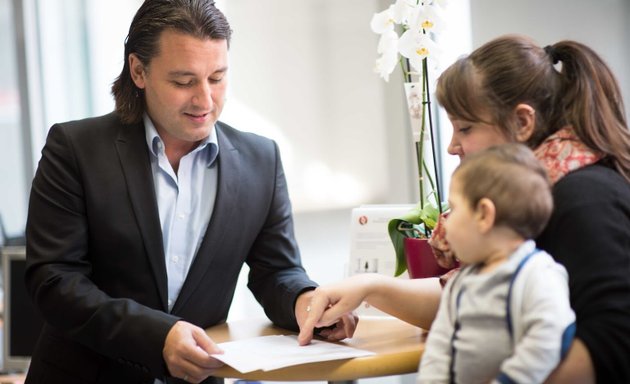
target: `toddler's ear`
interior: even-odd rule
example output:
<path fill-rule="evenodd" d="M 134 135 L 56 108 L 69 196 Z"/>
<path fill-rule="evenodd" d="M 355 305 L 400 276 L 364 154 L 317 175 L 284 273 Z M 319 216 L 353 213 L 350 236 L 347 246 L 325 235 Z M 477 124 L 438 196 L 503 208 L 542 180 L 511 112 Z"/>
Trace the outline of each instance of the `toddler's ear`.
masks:
<path fill-rule="evenodd" d="M 475 211 L 475 219 L 477 223 L 480 233 L 486 233 L 492 229 L 494 225 L 496 216 L 496 208 L 494 204 L 490 199 L 486 198 L 482 198 L 477 204 Z"/>

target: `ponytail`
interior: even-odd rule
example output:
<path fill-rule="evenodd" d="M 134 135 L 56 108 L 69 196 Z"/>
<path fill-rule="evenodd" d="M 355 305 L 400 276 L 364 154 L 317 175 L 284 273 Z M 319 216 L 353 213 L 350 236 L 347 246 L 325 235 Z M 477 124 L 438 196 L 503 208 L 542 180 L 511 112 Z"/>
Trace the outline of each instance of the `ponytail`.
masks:
<path fill-rule="evenodd" d="M 575 132 L 583 143 L 593 150 L 603 154 L 610 159 L 615 168 L 626 180 L 630 181 L 630 132 L 627 125 L 621 93 L 615 77 L 604 61 L 590 48 L 582 44 L 572 41 L 561 41 L 544 50 L 551 56 L 551 61 L 559 61 L 561 65 L 560 74 L 562 79 L 559 96 L 557 100 L 558 105 L 557 109 L 566 123 L 572 126 Z"/>

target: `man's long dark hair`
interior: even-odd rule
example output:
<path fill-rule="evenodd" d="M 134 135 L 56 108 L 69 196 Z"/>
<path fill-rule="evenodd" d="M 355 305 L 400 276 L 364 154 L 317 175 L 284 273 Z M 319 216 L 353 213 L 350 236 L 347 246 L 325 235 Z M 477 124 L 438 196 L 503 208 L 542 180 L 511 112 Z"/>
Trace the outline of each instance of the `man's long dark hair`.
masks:
<path fill-rule="evenodd" d="M 145 0 L 137 12 L 131 24 L 125 44 L 124 57 L 124 65 L 121 73 L 112 86 L 112 93 L 115 99 L 115 109 L 124 123 L 131 124 L 141 121 L 145 108 L 144 95 L 142 91 L 136 87 L 131 77 L 131 70 L 129 64 L 129 54 L 135 54 L 144 65 L 148 66 L 150 62 L 159 52 L 159 40 L 162 32 L 167 29 L 186 34 L 197 38 L 204 39 L 226 40 L 229 46 L 232 31 L 227 20 L 222 12 L 215 7 L 213 0 Z"/>

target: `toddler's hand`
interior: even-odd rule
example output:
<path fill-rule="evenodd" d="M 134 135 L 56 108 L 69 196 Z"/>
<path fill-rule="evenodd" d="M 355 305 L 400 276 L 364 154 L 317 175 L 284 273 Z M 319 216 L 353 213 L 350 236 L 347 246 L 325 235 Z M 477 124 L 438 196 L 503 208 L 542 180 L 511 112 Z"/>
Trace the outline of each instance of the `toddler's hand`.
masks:
<path fill-rule="evenodd" d="M 442 268 L 451 269 L 457 265 L 457 260 L 445 237 L 445 232 L 444 221 L 449 213 L 443 213 L 439 218 L 436 226 L 432 233 L 432 234 L 428 241 L 429 245 L 431 245 L 436 261 Z"/>

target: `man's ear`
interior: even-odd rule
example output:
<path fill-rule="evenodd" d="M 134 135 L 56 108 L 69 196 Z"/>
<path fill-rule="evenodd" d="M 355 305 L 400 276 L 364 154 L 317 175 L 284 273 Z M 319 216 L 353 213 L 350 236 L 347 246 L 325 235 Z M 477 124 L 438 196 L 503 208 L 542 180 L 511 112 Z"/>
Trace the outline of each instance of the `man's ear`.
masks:
<path fill-rule="evenodd" d="M 536 112 L 534 108 L 527 104 L 522 103 L 517 105 L 515 109 L 515 113 L 517 118 L 518 126 L 516 136 L 517 141 L 523 143 L 527 141 L 532 135 L 534 131 L 535 125 L 536 120 L 535 115 Z"/>
<path fill-rule="evenodd" d="M 486 198 L 482 198 L 477 204 L 475 211 L 475 219 L 480 232 L 484 234 L 490 231 L 493 227 L 495 222 L 496 216 L 496 208 L 494 204 L 490 199 Z"/>
<path fill-rule="evenodd" d="M 133 53 L 131 53 L 128 58 L 130 71 L 131 76 L 132 80 L 139 89 L 145 89 L 145 78 L 146 74 L 145 67 L 141 60 Z"/>

